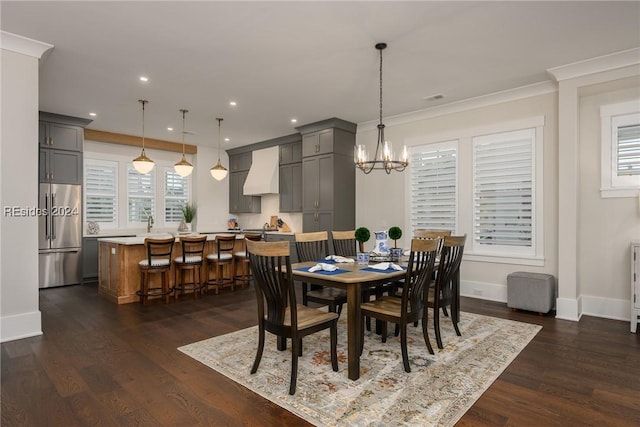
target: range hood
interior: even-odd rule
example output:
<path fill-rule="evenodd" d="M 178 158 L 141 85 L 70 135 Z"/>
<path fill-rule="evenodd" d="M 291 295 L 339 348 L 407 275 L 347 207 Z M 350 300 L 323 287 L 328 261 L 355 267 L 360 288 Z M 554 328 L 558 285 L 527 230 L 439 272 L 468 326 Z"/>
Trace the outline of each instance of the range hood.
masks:
<path fill-rule="evenodd" d="M 275 146 L 269 148 L 252 151 L 252 163 L 246 180 L 243 189 L 243 195 L 250 195 L 277 194 L 279 191 L 279 147 Z"/>

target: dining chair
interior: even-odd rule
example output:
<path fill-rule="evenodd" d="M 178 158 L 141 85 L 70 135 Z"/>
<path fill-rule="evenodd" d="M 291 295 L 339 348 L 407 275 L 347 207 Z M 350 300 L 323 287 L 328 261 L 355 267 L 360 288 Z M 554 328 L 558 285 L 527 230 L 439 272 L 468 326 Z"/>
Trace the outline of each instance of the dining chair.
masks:
<path fill-rule="evenodd" d="M 297 304 L 295 289 L 291 271 L 289 242 L 267 242 L 246 240 L 247 250 L 250 260 L 250 266 L 254 279 L 258 313 L 258 346 L 255 359 L 250 374 L 256 373 L 258 369 L 264 349 L 265 330 L 279 337 L 291 339 L 292 356 L 289 395 L 295 394 L 297 379 L 298 358 L 302 353 L 302 341 L 303 337 L 325 329 L 330 329 L 331 360 L 333 371 L 338 371 L 337 348 L 337 326 L 338 314 L 319 310 Z"/>
<path fill-rule="evenodd" d="M 422 229 L 416 229 L 414 233 L 415 238 L 430 239 L 440 239 L 440 243 L 438 249 L 438 253 L 440 253 L 442 249 L 442 245 L 446 236 L 451 236 L 452 232 L 451 230 Z M 445 305 L 441 307 L 444 316 L 449 316 Z M 435 279 L 435 271 L 434 275 L 433 279 Z"/>
<path fill-rule="evenodd" d="M 328 234 L 325 230 L 321 232 L 299 233 L 294 233 L 298 262 L 318 261 L 322 260 L 329 255 L 328 246 Z M 307 282 L 302 282 L 302 301 L 305 306 L 310 302 L 313 302 L 328 306 L 329 311 L 340 314 L 343 306 L 347 300 L 347 295 L 345 290 L 313 285 L 309 290 Z"/>
<path fill-rule="evenodd" d="M 146 305 L 150 296 L 158 296 L 163 298 L 166 304 L 169 302 L 169 297 L 173 290 L 170 286 L 171 255 L 175 238 L 171 237 L 166 239 L 146 238 L 144 241 L 146 252 L 146 258 L 139 261 L 140 279 L 140 288 L 136 293 L 140 298 L 140 302 L 144 305 Z M 161 274 L 161 287 L 150 287 L 149 283 L 151 274 Z"/>
<path fill-rule="evenodd" d="M 234 260 L 233 253 L 236 240 L 236 235 L 216 235 L 215 241 L 216 253 L 212 253 L 206 256 L 208 262 L 207 279 L 207 288 L 213 286 L 217 295 L 220 288 L 231 287 L 232 292 L 234 289 Z M 229 270 L 229 277 L 224 277 L 224 268 L 226 265 Z M 209 279 L 212 268 L 215 276 L 213 280 Z"/>
<path fill-rule="evenodd" d="M 439 262 L 435 277 L 435 285 L 429 288 L 428 305 L 433 308 L 434 327 L 438 348 L 442 349 L 443 345 L 441 336 L 439 312 L 441 307 L 449 306 L 451 310 L 451 318 L 456 334 L 462 336 L 458 327 L 459 317 L 459 303 L 460 293 L 459 278 L 460 274 L 459 271 L 463 255 L 466 238 L 466 234 L 461 236 L 445 236 L 440 253 Z"/>
<path fill-rule="evenodd" d="M 355 230 L 350 230 L 348 231 L 332 231 L 331 233 L 334 251 L 335 255 L 346 257 L 355 257 L 357 254 L 357 242 L 355 238 Z"/>
<path fill-rule="evenodd" d="M 422 320 L 422 327 L 424 340 L 430 355 L 434 352 L 429 339 L 427 329 L 428 311 L 426 297 L 434 267 L 438 244 L 438 240 L 412 239 L 408 265 L 405 277 L 405 285 L 402 290 L 401 299 L 394 296 L 384 296 L 370 302 L 360 304 L 362 318 L 361 323 L 360 340 L 361 346 L 360 351 L 362 355 L 364 347 L 364 317 L 369 316 L 383 321 L 382 326 L 382 342 L 386 342 L 387 334 L 387 323 L 391 322 L 399 325 L 401 348 L 404 368 L 405 372 L 411 372 L 408 355 L 407 344 L 407 324 Z"/>
<path fill-rule="evenodd" d="M 183 294 L 189 288 L 192 290 L 195 298 L 202 292 L 201 270 L 203 265 L 203 257 L 207 236 L 202 234 L 201 236 L 186 236 L 180 237 L 180 242 L 182 253 L 180 256 L 174 258 L 175 275 L 174 286 L 175 291 L 174 296 L 177 301 L 179 294 Z M 185 273 L 191 270 L 192 282 L 185 282 Z"/>
<path fill-rule="evenodd" d="M 235 270 L 234 279 L 236 283 L 246 287 L 250 284 L 252 276 L 251 275 L 251 271 L 249 265 L 249 258 L 246 251 L 246 240 L 259 241 L 263 238 L 261 234 L 253 233 L 244 233 L 245 245 L 245 250 L 241 251 L 237 251 L 232 254 L 235 260 Z"/>

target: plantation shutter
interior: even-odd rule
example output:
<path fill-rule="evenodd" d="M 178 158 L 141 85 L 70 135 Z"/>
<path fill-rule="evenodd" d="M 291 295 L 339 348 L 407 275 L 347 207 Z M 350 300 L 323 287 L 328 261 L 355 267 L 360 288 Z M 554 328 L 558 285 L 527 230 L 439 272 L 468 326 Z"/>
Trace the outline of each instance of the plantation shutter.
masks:
<path fill-rule="evenodd" d="M 618 176 L 640 175 L 640 124 L 632 124 L 634 125 L 619 126 L 615 129 L 617 144 L 617 172 Z"/>
<path fill-rule="evenodd" d="M 182 209 L 189 199 L 189 181 L 187 177 L 182 177 L 170 168 L 165 168 L 164 182 L 165 190 L 165 223 L 173 222 L 178 223 L 183 220 L 183 214 Z"/>
<path fill-rule="evenodd" d="M 473 138 L 474 164 L 474 240 L 477 245 L 532 247 L 533 161 L 533 143 L 535 136 L 535 129 L 522 130 L 518 131 Z"/>
<path fill-rule="evenodd" d="M 456 230 L 457 208 L 457 141 L 419 147 L 412 151 L 411 168 L 411 226 L 413 230 L 420 229 L 427 229 Z"/>
<path fill-rule="evenodd" d="M 128 219 L 129 223 L 136 223 L 147 222 L 148 216 L 154 216 L 155 202 L 155 169 L 147 174 L 142 174 L 135 170 L 132 166 L 128 166 L 127 173 L 128 212 Z"/>
<path fill-rule="evenodd" d="M 103 161 L 96 161 L 88 159 L 85 162 L 84 178 L 85 177 L 84 187 L 85 199 L 85 217 L 86 221 L 92 221 L 100 223 L 108 228 L 117 226 L 117 176 L 118 166 L 117 162 Z"/>

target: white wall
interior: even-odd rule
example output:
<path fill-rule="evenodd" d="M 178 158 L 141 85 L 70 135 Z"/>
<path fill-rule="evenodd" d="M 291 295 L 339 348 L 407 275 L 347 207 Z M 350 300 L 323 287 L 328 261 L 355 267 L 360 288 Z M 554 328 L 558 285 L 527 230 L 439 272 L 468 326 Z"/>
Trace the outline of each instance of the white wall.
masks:
<path fill-rule="evenodd" d="M 404 143 L 409 146 L 449 140 L 483 127 L 542 116 L 545 121 L 543 133 L 544 191 L 544 234 L 544 257 L 543 266 L 480 262 L 464 260 L 461 271 L 461 294 L 506 302 L 506 279 L 508 274 L 515 271 L 526 271 L 546 273 L 557 276 L 557 99 L 554 85 L 540 87 L 541 94 L 530 95 L 512 94 L 513 100 L 497 97 L 500 102 L 492 104 L 490 99 L 485 100 L 482 105 L 468 110 L 462 105 L 455 111 L 439 114 L 415 114 L 415 120 L 408 116 L 386 119 L 385 137 L 392 142 L 397 151 Z M 356 173 L 356 227 L 364 226 L 372 230 L 385 229 L 393 225 L 399 225 L 403 231 L 403 237 L 398 244 L 407 249 L 412 236 L 409 221 L 409 202 L 407 192 L 409 171 L 387 175 L 380 170 L 367 175 Z M 376 129 L 372 129 L 356 134 L 357 143 L 369 144 L 372 151 L 375 147 Z M 459 194 L 460 211 L 469 210 L 471 194 Z M 471 173 L 471 165 L 460 164 L 458 169 L 462 180 L 469 178 Z M 456 233 L 466 233 L 470 240 L 472 223 L 460 223 Z M 460 146 L 461 150 L 470 148 Z"/>
<path fill-rule="evenodd" d="M 194 182 L 196 193 L 197 211 L 195 223 L 195 230 L 202 232 L 209 232 L 222 231 L 227 229 L 227 221 L 229 217 L 229 174 L 225 179 L 218 181 L 213 178 L 210 173 L 210 168 L 216 164 L 217 160 L 217 148 L 199 146 L 194 167 Z M 222 165 L 229 169 L 229 162 L 226 152 L 220 152 Z"/>
<path fill-rule="evenodd" d="M 42 334 L 38 295 L 38 217 L 12 217 L 5 214 L 5 207 L 16 206 L 29 208 L 38 206 L 38 58 L 51 46 L 2 32 L 1 58 L 1 94 L 0 191 L 3 212 L 0 221 L 0 307 L 1 315 L 0 342 Z"/>

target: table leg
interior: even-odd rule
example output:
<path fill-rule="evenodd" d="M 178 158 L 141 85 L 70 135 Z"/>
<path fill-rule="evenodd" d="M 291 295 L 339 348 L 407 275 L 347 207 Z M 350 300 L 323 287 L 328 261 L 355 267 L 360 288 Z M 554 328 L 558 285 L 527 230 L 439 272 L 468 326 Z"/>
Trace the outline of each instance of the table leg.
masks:
<path fill-rule="evenodd" d="M 348 330 L 348 377 L 352 380 L 358 380 L 360 372 L 360 330 L 361 314 L 360 310 L 361 288 L 361 284 L 357 283 L 347 287 L 347 300 L 348 310 L 347 314 Z"/>

